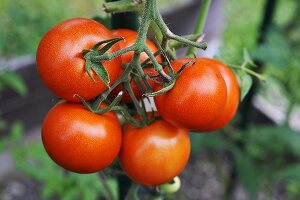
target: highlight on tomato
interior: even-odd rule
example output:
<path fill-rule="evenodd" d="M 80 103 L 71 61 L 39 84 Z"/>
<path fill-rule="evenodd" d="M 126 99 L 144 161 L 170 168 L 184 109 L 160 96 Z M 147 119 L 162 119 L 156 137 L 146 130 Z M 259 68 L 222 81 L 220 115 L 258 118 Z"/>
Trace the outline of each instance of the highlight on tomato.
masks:
<path fill-rule="evenodd" d="M 119 156 L 120 163 L 123 170 L 131 179 L 143 185 L 150 186 L 160 185 L 169 182 L 183 170 L 189 160 L 190 150 L 190 140 L 187 129 L 184 129 L 175 127 L 164 120 L 160 119 L 155 121 L 151 124 L 142 128 L 136 128 L 128 125 L 124 128 L 124 132 L 121 150 Z"/>
<path fill-rule="evenodd" d="M 171 65 L 177 73 L 183 65 L 191 61 L 195 63 L 186 67 L 181 73 L 172 89 L 167 92 L 154 97 L 157 109 L 164 119 L 175 126 L 197 131 L 204 131 L 206 127 L 220 116 L 226 105 L 228 93 L 226 83 L 220 71 L 205 60 L 201 58 L 182 58 L 171 62 Z M 162 86 L 156 84 L 155 91 L 161 90 Z"/>
<path fill-rule="evenodd" d="M 64 21 L 55 26 L 44 35 L 38 46 L 36 55 L 37 69 L 42 81 L 46 84 L 47 87 L 58 96 L 68 101 L 77 102 L 81 101 L 80 95 L 84 100 L 91 100 L 109 87 L 97 76 L 94 70 L 90 70 L 91 78 L 85 68 L 85 60 L 82 53 L 83 50 L 91 49 L 97 43 L 113 38 L 111 31 L 101 24 L 93 20 L 84 18 L 73 18 Z M 119 76 L 121 68 L 121 59 L 117 57 L 109 61 L 101 61 L 110 78 L 110 84 L 114 82 Z M 107 52 L 114 52 L 120 49 L 116 43 Z"/>
<path fill-rule="evenodd" d="M 93 113 L 86 109 L 83 105 L 78 103 L 62 102 L 54 106 L 47 114 L 42 125 L 42 140 L 46 151 L 53 161 L 62 167 L 70 171 L 80 173 L 91 173 L 99 171 L 110 165 L 117 156 L 121 146 L 122 136 L 122 132 L 120 124 L 115 113 L 111 111 L 101 115 Z"/>

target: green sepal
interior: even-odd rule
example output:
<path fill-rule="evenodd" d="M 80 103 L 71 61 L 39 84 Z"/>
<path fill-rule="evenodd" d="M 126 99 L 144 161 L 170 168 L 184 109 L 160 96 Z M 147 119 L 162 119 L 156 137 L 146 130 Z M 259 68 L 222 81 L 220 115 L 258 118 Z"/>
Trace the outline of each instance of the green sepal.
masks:
<path fill-rule="evenodd" d="M 176 77 L 180 75 L 181 73 L 187 66 L 192 65 L 191 67 L 197 62 L 194 61 L 190 61 L 186 63 L 179 69 L 178 73 L 177 71 L 175 75 Z"/>
<path fill-rule="evenodd" d="M 81 99 L 82 103 L 86 108 L 92 112 L 93 112 L 93 110 L 91 106 L 83 97 L 78 94 L 74 94 L 73 98 L 74 97 L 77 97 Z"/>
<path fill-rule="evenodd" d="M 112 47 L 113 45 L 122 40 L 124 40 L 124 38 L 122 37 L 117 37 L 119 38 L 110 39 L 112 40 L 105 40 L 109 42 L 105 42 L 107 43 L 104 47 L 99 50 L 99 54 L 102 55 Z"/>
<path fill-rule="evenodd" d="M 159 90 L 155 92 L 145 94 L 145 96 L 150 97 L 154 97 L 167 92 L 173 88 L 175 84 L 175 83 L 176 82 L 174 78 L 173 81 L 172 81 L 167 85 L 160 90 Z"/>
<path fill-rule="evenodd" d="M 82 51 L 82 55 L 86 60 L 86 55 L 91 51 L 86 49 L 85 49 L 83 50 Z"/>
<path fill-rule="evenodd" d="M 104 40 L 100 42 L 99 42 L 92 47 L 91 50 L 93 51 L 97 51 L 98 49 L 102 44 L 114 42 L 113 44 L 116 44 L 114 43 L 121 41 L 119 40 L 124 40 L 124 38 L 122 37 L 117 37 L 119 38 L 114 38 L 106 40 Z M 102 49 L 105 47 L 101 48 Z M 99 53 L 101 54 L 100 51 Z"/>
<path fill-rule="evenodd" d="M 90 71 L 93 65 L 93 64 L 90 60 L 86 59 L 85 66 L 85 68 L 90 78 L 95 82 L 97 81 L 93 78 L 93 77 Z"/>
<path fill-rule="evenodd" d="M 93 63 L 92 66 L 92 68 L 96 73 L 105 84 L 108 88 L 109 87 L 110 81 L 109 75 L 107 71 L 102 63 Z"/>
<path fill-rule="evenodd" d="M 107 107 L 103 108 L 99 107 L 101 106 L 99 105 L 98 104 L 98 108 L 94 110 L 95 113 L 102 114 L 110 111 L 113 110 L 113 109 L 121 100 L 124 92 L 122 91 L 120 92 L 119 92 L 117 96 L 114 99 Z M 102 102 L 99 102 L 100 105 Z"/>

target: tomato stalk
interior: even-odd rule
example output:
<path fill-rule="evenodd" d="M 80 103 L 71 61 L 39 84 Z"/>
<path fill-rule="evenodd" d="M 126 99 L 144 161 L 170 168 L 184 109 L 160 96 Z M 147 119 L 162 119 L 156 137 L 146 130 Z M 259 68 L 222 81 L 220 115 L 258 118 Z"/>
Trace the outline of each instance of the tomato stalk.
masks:
<path fill-rule="evenodd" d="M 107 182 L 107 180 L 105 174 L 102 172 L 100 172 L 98 173 L 102 184 L 103 184 L 103 186 L 107 194 L 109 200 L 115 200 L 114 196 L 113 195 L 112 191 Z"/>
<path fill-rule="evenodd" d="M 134 11 L 139 11 L 142 9 L 142 5 L 143 5 L 141 0 L 120 0 L 120 1 L 105 3 L 103 3 L 102 7 L 103 11 L 110 13 L 120 13 Z"/>
<path fill-rule="evenodd" d="M 141 23 L 138 32 L 138 37 L 134 45 L 121 50 L 114 53 L 110 53 L 102 55 L 94 59 L 106 60 L 110 60 L 115 57 L 125 53 L 132 50 L 138 53 L 144 52 L 148 55 L 152 62 L 156 70 L 165 80 L 170 81 L 171 78 L 162 70 L 162 66 L 158 63 L 153 55 L 145 43 L 148 30 L 151 22 L 155 23 L 163 36 L 163 40 L 167 41 L 171 39 L 175 40 L 190 46 L 194 46 L 202 49 L 206 49 L 208 43 L 204 42 L 195 42 L 188 39 L 184 37 L 179 36 L 171 32 L 163 20 L 160 14 L 156 4 L 156 0 L 146 0 L 145 2 L 144 11 Z M 106 3 L 105 5 L 117 9 L 112 3 Z"/>
<path fill-rule="evenodd" d="M 167 85 L 165 89 L 161 90 L 163 92 L 169 90 L 175 84 L 175 77 L 169 75 L 164 71 L 162 66 L 155 57 L 159 53 L 164 54 L 165 61 L 169 63 L 169 62 L 166 58 L 166 54 L 172 57 L 175 57 L 174 50 L 172 51 L 168 46 L 169 42 L 175 41 L 178 48 L 178 42 L 184 46 L 191 46 L 203 49 L 206 49 L 208 43 L 204 42 L 194 41 L 199 39 L 199 37 L 191 37 L 179 36 L 170 31 L 163 19 L 157 7 L 156 0 L 135 1 L 129 0 L 122 0 L 117 2 L 110 2 L 104 3 L 103 7 L 106 12 L 110 12 L 139 11 L 143 10 L 142 17 L 138 31 L 138 35 L 134 44 L 120 50 L 110 53 L 106 53 L 99 55 L 91 56 L 90 60 L 93 62 L 98 62 L 104 60 L 109 60 L 126 53 L 130 51 L 134 51 L 134 56 L 130 63 L 126 67 L 124 72 L 120 78 L 112 84 L 112 86 L 98 97 L 95 104 L 96 106 L 106 99 L 111 91 L 119 84 L 124 84 L 124 89 L 129 93 L 137 112 L 141 117 L 143 121 L 136 124 L 137 120 L 133 120 L 133 117 L 129 115 L 125 117 L 138 126 L 142 126 L 147 124 L 147 118 L 146 113 L 142 105 L 138 101 L 134 94 L 130 85 L 131 78 L 130 77 L 135 69 L 139 77 L 135 79 L 139 88 L 147 94 L 153 94 L 153 90 L 147 79 L 147 75 L 142 68 L 147 62 L 151 62 L 153 67 L 164 81 Z M 160 50 L 154 55 L 146 44 L 147 34 L 149 29 L 154 30 L 155 36 L 156 34 Z M 143 52 L 147 53 L 148 59 L 141 64 L 139 60 L 140 54 Z M 117 107 L 113 106 L 112 110 L 120 110 L 121 105 Z M 96 112 L 99 113 L 104 112 L 104 109 L 98 108 Z M 122 109 L 121 112 L 126 115 L 129 114 Z M 140 9 L 142 4 L 145 9 Z"/>
<path fill-rule="evenodd" d="M 139 185 L 135 183 L 132 183 L 130 187 L 127 196 L 126 194 L 125 200 L 139 200 L 139 198 L 137 194 L 138 193 Z"/>
<path fill-rule="evenodd" d="M 194 33 L 195 34 L 202 34 L 204 29 L 205 24 L 209 9 L 210 8 L 211 0 L 203 0 L 202 3 L 202 4 L 197 21 L 195 26 Z M 191 47 L 188 49 L 187 56 L 191 57 L 194 56 L 195 52 L 196 52 L 196 48 L 195 47 Z"/>

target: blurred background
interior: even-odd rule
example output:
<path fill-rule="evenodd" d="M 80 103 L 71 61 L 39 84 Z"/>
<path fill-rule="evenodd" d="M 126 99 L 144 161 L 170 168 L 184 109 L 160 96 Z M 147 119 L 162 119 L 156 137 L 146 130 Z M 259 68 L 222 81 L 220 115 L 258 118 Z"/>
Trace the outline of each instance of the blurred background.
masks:
<path fill-rule="evenodd" d="M 252 85 L 232 123 L 220 131 L 208 134 L 191 133 L 192 141 L 192 154 L 189 164 L 181 175 L 182 187 L 176 195 L 167 198 L 179 200 L 244 200 L 257 199 L 292 200 L 300 199 L 300 88 L 300 17 L 299 13 L 300 5 L 299 0 L 213 0 L 205 28 L 205 40 L 209 42 L 207 52 L 198 51 L 198 56 L 215 57 L 230 65 L 241 65 L 244 59 L 250 57 L 256 64 L 253 70 L 263 74 L 267 81 L 261 81 L 254 77 L 246 76 L 240 81 L 245 92 Z M 109 18 L 101 10 L 102 0 L 79 1 L 81 0 L 48 1 L 30 0 L 25 1 L 9 0 L 1 0 L 0 5 L 0 170 L 0 200 L 38 200 L 59 199 L 68 200 L 79 199 L 90 200 L 107 198 L 107 190 L 96 174 L 84 175 L 69 173 L 54 164 L 47 156 L 42 146 L 40 136 L 40 128 L 44 117 L 48 111 L 58 100 L 41 82 L 35 69 L 35 51 L 40 40 L 47 30 L 63 20 L 73 17 L 94 17 Z M 164 18 L 172 31 L 180 35 L 192 33 L 201 5 L 201 0 L 159 0 L 158 3 Z M 106 181 L 117 200 L 120 186 L 115 178 L 109 176 Z M 180 50 L 177 55 L 182 57 L 186 51 Z"/>

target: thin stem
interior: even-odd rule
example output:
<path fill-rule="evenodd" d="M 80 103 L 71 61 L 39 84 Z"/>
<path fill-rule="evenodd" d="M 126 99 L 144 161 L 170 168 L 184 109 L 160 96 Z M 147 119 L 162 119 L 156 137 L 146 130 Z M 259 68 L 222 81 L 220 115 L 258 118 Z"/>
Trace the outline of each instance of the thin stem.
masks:
<path fill-rule="evenodd" d="M 135 46 L 133 45 L 125 48 L 112 53 L 106 53 L 102 55 L 98 56 L 96 56 L 92 57 L 91 61 L 94 62 L 98 62 L 104 60 L 110 60 L 116 57 L 126 53 L 130 51 L 134 51 L 135 50 Z"/>
<path fill-rule="evenodd" d="M 247 61 L 243 63 L 242 66 L 241 66 L 234 64 L 229 64 L 227 65 L 231 67 L 229 68 L 233 68 L 237 69 L 242 70 L 255 77 L 263 81 L 266 81 L 266 77 L 265 77 L 262 75 L 246 67 L 248 63 L 247 62 Z"/>
<path fill-rule="evenodd" d="M 128 111 L 129 110 L 121 106 L 116 106 L 111 109 L 113 110 L 121 113 L 129 123 L 136 127 L 143 127 L 144 125 L 145 124 L 139 121 L 133 117 L 132 117 Z"/>
<path fill-rule="evenodd" d="M 135 183 L 132 183 L 132 184 L 126 197 L 125 200 L 139 200 L 138 195 L 137 197 L 138 188 L 139 190 L 139 185 Z"/>
<path fill-rule="evenodd" d="M 189 40 L 183 37 L 177 35 L 170 31 L 168 27 L 165 23 L 160 14 L 158 10 L 156 8 L 156 15 L 154 19 L 158 26 L 161 30 L 165 38 L 166 37 L 168 39 L 172 39 L 188 45 L 192 46 L 205 50 L 207 47 L 207 42 L 200 42 L 200 43 Z"/>
<path fill-rule="evenodd" d="M 92 108 L 95 110 L 98 108 L 101 103 L 102 102 L 107 98 L 111 91 L 115 88 L 120 84 L 124 82 L 129 79 L 128 78 L 129 74 L 131 73 L 132 67 L 130 64 L 124 71 L 121 77 L 116 80 L 110 87 L 109 89 L 108 89 L 100 95 L 97 98 L 93 104 Z"/>
<path fill-rule="evenodd" d="M 194 33 L 195 34 L 202 34 L 203 32 L 207 17 L 211 2 L 211 0 L 203 0 L 202 3 L 198 18 L 195 26 Z M 189 56 L 189 57 L 194 55 L 196 51 L 196 49 L 195 47 L 191 47 L 188 49 L 187 56 Z"/>
<path fill-rule="evenodd" d="M 148 47 L 146 47 L 145 46 L 144 51 L 148 56 L 153 63 L 155 69 L 163 78 L 169 82 L 173 79 L 167 74 L 163 71 L 163 67 L 159 64 L 152 53 Z"/>
<path fill-rule="evenodd" d="M 168 37 L 171 39 L 175 40 L 179 42 L 184 43 L 190 46 L 196 47 L 201 49 L 206 50 L 208 44 L 206 43 L 208 42 L 200 42 L 200 43 L 192 41 L 183 37 L 177 35 L 171 32 L 167 32 L 166 35 Z"/>
<path fill-rule="evenodd" d="M 145 110 L 140 106 L 139 102 L 135 96 L 135 95 L 132 89 L 129 81 L 127 81 L 124 83 L 124 87 L 128 92 L 136 108 L 138 113 L 141 117 L 143 122 L 146 122 L 147 118 Z M 141 64 L 139 62 L 140 58 L 140 54 L 135 52 L 133 58 L 132 62 L 129 64 L 132 66 L 136 66 Z"/>
<path fill-rule="evenodd" d="M 107 193 L 108 197 L 109 200 L 115 200 L 115 199 L 111 190 L 108 184 L 105 176 L 103 172 L 99 172 L 99 176 L 102 184 L 103 184 L 104 188 Z"/>
<path fill-rule="evenodd" d="M 102 10 L 108 13 L 115 13 L 124 12 L 137 11 L 141 10 L 142 6 L 143 5 L 141 0 L 122 0 L 114 2 L 109 2 L 103 3 L 102 8 Z"/>

